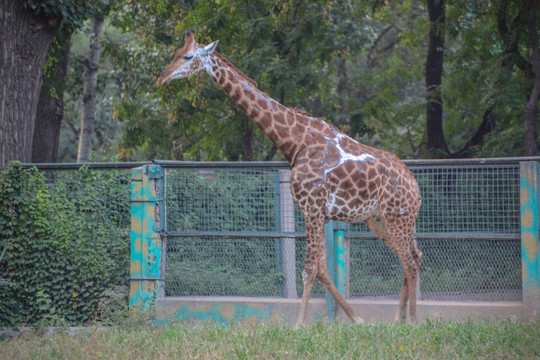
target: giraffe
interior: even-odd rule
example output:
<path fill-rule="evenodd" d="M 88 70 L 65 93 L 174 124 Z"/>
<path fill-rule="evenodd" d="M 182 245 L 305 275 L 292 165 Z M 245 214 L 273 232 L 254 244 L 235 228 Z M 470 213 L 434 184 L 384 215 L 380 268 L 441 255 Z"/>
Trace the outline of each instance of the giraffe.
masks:
<path fill-rule="evenodd" d="M 194 31 L 187 31 L 184 46 L 178 51 L 157 82 L 158 86 L 165 85 L 174 79 L 183 78 L 205 71 L 278 148 L 285 156 L 291 167 L 290 191 L 305 216 L 307 246 L 305 262 L 302 277 L 304 288 L 297 321 L 297 325 L 304 323 L 314 280 L 318 279 L 352 321 L 358 322 L 362 321 L 335 287 L 328 273 L 324 235 L 324 224 L 331 219 L 347 222 L 365 222 L 371 231 L 399 257 L 403 267 L 403 279 L 395 321 L 406 320 L 407 301 L 409 304 L 409 319 L 414 322 L 416 315 L 416 297 L 418 273 L 423 254 L 417 247 L 413 236 L 417 216 L 421 203 L 421 194 L 416 180 L 404 163 L 394 154 L 361 144 L 343 133 L 336 127 L 301 111 L 285 107 L 257 88 L 257 83 L 245 75 L 215 50 L 218 41 L 205 45 L 198 44 L 194 39 Z"/>

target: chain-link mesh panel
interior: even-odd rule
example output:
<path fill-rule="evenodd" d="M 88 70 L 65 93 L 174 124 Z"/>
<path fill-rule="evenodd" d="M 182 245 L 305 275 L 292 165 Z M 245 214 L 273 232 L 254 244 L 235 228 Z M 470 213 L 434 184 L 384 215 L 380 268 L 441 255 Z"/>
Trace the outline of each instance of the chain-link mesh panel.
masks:
<path fill-rule="evenodd" d="M 287 183 L 280 188 L 280 169 L 170 168 L 167 172 L 167 229 L 166 296 L 284 296 L 285 277 L 292 277 L 292 284 L 302 280 L 294 263 L 287 274 L 284 261 L 294 261 L 299 255 L 294 246 L 290 248 L 282 244 L 282 238 L 296 239 L 299 231 L 303 233 L 303 217 L 297 208 L 283 209 L 284 196 L 290 198 L 290 191 Z"/>
<path fill-rule="evenodd" d="M 418 242 L 418 246 L 423 252 L 423 261 L 420 272 L 420 287 L 422 299 L 439 300 L 480 301 L 518 301 L 522 299 L 521 270 L 521 245 L 519 240 L 494 240 L 462 239 L 458 240 L 426 239 Z"/>
<path fill-rule="evenodd" d="M 473 301 L 520 301 L 522 297 L 521 284 L 521 245 L 519 240 L 498 240 L 494 241 L 473 239 L 447 240 L 438 239 L 418 240 L 418 247 L 423 251 L 423 261 L 420 271 L 420 298 L 426 300 Z M 352 238 L 351 242 L 350 263 L 350 297 L 378 297 L 392 299 L 398 299 L 403 273 L 399 258 L 379 240 L 374 238 Z"/>
<path fill-rule="evenodd" d="M 520 230 L 520 215 L 519 164 L 480 164 L 473 166 L 422 166 L 410 167 L 420 186 L 422 197 L 422 204 L 418 216 L 416 228 L 416 233 L 451 233 L 464 235 L 466 233 L 491 233 L 497 237 L 500 233 L 519 234 Z M 351 233 L 368 233 L 369 229 L 364 223 L 351 224 Z"/>
<path fill-rule="evenodd" d="M 207 169 L 167 169 L 167 228 L 169 232 L 180 231 L 219 231 L 260 232 L 277 231 L 279 227 L 279 182 L 277 170 L 242 169 L 238 170 L 206 168 Z"/>
<path fill-rule="evenodd" d="M 167 268 L 165 279 L 166 296 L 240 296 L 273 297 L 282 296 L 283 273 L 281 265 L 280 239 L 264 238 L 246 238 L 210 237 L 168 237 L 167 242 L 167 256 L 166 260 Z"/>
<path fill-rule="evenodd" d="M 380 240 L 373 238 L 367 239 L 352 238 L 350 247 L 349 295 L 352 297 L 374 297 L 397 298 L 399 292 L 401 288 L 402 276 L 402 268 L 398 257 L 385 245 Z"/>
<path fill-rule="evenodd" d="M 294 281 L 299 295 L 303 287 L 301 278 L 305 257 L 304 218 L 297 206 L 292 210 L 283 210 L 283 191 L 289 192 L 288 186 L 279 188 L 279 169 L 259 169 L 246 167 L 241 169 L 207 168 L 167 169 L 167 213 L 169 240 L 167 260 L 167 295 L 283 296 L 283 283 L 285 276 L 280 236 L 285 236 L 289 233 L 296 238 L 294 254 Z M 519 300 L 521 285 L 519 194 L 519 165 L 515 163 L 442 166 L 411 166 L 421 188 L 423 200 L 417 223 L 418 247 L 425 253 L 420 271 L 422 298 L 429 299 L 491 300 Z M 352 224 L 346 234 L 351 241 L 348 276 L 350 296 L 397 297 L 401 287 L 402 271 L 399 259 L 379 240 L 375 239 L 364 224 Z M 325 294 L 323 288 L 316 283 L 312 292 L 315 297 Z M 284 228 L 284 211 L 292 218 L 292 224 Z"/>
<path fill-rule="evenodd" d="M 420 186 L 423 199 L 417 222 L 418 248 L 423 251 L 423 261 L 420 271 L 420 287 L 422 298 L 437 300 L 472 300 L 495 301 L 521 300 L 520 213 L 519 164 L 479 164 L 474 166 L 427 166 L 411 168 Z M 350 292 L 352 296 L 398 296 L 401 287 L 402 271 L 399 259 L 379 241 L 377 246 L 372 239 L 372 235 L 364 224 L 351 224 Z M 355 257 L 359 252 L 363 257 Z"/>
<path fill-rule="evenodd" d="M 284 268 L 281 238 L 264 238 L 250 237 L 238 238 L 203 236 L 199 237 L 180 237 L 172 236 L 167 239 L 167 250 L 166 259 L 167 269 L 165 278 L 166 296 L 243 296 L 266 297 L 283 297 Z M 302 275 L 305 260 L 306 248 L 305 238 L 297 238 L 294 251 L 296 294 L 300 295 L 303 288 Z M 312 290 L 312 297 L 323 297 L 326 290 L 316 281 Z"/>
<path fill-rule="evenodd" d="M 519 164 L 479 164 L 472 166 L 454 166 L 450 167 L 436 166 L 411 168 L 420 186 L 423 199 L 417 222 L 417 233 L 443 233 L 447 232 L 460 233 L 474 232 L 511 233 L 520 233 Z"/>

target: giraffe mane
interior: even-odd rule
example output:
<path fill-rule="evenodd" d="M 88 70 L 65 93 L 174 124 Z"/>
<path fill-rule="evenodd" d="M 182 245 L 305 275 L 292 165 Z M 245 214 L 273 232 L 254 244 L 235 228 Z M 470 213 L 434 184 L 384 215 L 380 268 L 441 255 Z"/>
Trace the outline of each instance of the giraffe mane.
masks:
<path fill-rule="evenodd" d="M 212 53 L 229 67 L 236 72 L 239 76 L 245 80 L 252 86 L 258 90 L 258 86 L 257 82 L 250 78 L 233 65 L 232 63 L 220 54 L 217 52 Z"/>
<path fill-rule="evenodd" d="M 306 111 L 299 109 L 295 107 L 290 109 L 295 112 L 305 116 L 309 116 L 309 115 Z"/>

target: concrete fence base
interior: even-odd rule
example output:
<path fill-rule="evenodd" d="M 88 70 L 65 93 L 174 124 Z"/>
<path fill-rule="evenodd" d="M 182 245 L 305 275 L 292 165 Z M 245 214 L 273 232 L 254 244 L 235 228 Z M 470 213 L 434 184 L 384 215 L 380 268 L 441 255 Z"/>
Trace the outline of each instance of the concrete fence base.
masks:
<path fill-rule="evenodd" d="M 288 324 L 295 324 L 301 299 L 235 297 L 169 297 L 156 300 L 156 321 L 161 322 L 177 321 L 198 322 L 213 322 L 226 325 L 238 321 L 274 322 Z M 461 302 L 439 301 L 418 301 L 417 306 L 418 321 L 422 321 L 428 318 L 450 319 L 460 321 L 471 319 L 520 319 L 522 315 L 523 302 Z M 359 316 L 366 322 L 393 322 L 397 308 L 397 300 L 378 300 L 348 299 L 348 302 Z M 315 298 L 310 300 L 307 317 L 308 322 L 327 320 L 326 307 L 326 302 L 324 298 Z M 349 322 L 348 318 L 340 312 L 336 318 L 338 322 Z"/>

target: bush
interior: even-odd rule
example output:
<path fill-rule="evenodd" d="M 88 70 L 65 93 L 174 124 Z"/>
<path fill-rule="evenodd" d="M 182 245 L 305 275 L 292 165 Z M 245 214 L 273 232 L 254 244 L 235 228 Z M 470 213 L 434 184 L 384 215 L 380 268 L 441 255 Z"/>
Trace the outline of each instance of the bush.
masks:
<path fill-rule="evenodd" d="M 47 324 L 60 320 L 73 324 L 83 324 L 94 319 L 100 299 L 106 291 L 118 286 L 127 286 L 129 279 L 129 207 L 129 187 L 128 178 L 122 178 L 120 171 L 100 172 L 82 168 L 78 171 L 67 173 L 63 179 L 47 183 L 45 174 L 34 169 L 24 170 L 20 163 L 14 163 L 8 170 L 0 175 L 0 248 L 9 247 L 0 266 L 0 276 L 9 282 L 9 287 L 0 288 L 0 324 L 4 326 L 42 322 Z"/>

